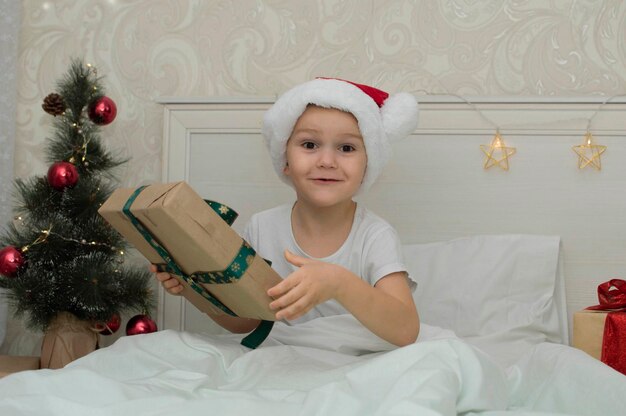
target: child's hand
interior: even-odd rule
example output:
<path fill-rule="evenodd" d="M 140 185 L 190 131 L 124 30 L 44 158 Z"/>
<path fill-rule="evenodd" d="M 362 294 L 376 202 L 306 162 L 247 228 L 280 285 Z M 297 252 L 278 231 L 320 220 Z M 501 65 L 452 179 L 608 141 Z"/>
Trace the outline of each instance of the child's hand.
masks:
<path fill-rule="evenodd" d="M 276 320 L 286 319 L 291 320 L 299 318 L 315 306 L 328 300 L 336 297 L 340 286 L 342 268 L 340 266 L 320 261 L 298 256 L 286 250 L 284 254 L 287 261 L 300 268 L 279 283 L 267 291 L 269 296 L 275 299 L 269 306 L 273 310 L 277 310 Z"/>
<path fill-rule="evenodd" d="M 173 295 L 180 295 L 184 288 L 182 284 L 175 278 L 166 272 L 158 272 L 157 266 L 151 263 L 150 268 L 150 272 L 155 273 L 156 278 L 167 292 Z"/>

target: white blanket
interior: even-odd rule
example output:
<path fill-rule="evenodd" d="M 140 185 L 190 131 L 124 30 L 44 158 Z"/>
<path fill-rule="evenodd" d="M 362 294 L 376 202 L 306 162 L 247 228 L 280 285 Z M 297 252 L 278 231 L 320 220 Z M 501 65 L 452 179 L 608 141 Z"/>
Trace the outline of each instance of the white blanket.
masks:
<path fill-rule="evenodd" d="M 241 337 L 233 335 L 208 336 L 170 331 L 122 338 L 112 346 L 95 352 L 59 370 L 40 370 L 17 373 L 0 380 L 0 415 L 204 415 L 425 415 L 479 414 L 487 416 L 528 414 L 619 415 L 626 409 L 626 377 L 572 348 L 555 344 L 541 344 L 509 368 L 504 368 L 485 354 L 446 331 L 424 325 L 418 343 L 397 349 L 371 334 L 349 316 L 319 319 L 296 327 L 277 324 L 269 339 L 257 350 L 251 351 L 237 343 Z"/>

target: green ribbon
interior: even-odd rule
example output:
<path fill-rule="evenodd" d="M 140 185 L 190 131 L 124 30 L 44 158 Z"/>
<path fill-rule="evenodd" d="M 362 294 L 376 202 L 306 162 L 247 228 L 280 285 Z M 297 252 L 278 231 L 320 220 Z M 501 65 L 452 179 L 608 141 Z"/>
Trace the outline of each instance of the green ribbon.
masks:
<path fill-rule="evenodd" d="M 189 276 L 193 281 L 208 284 L 220 284 L 233 283 L 242 277 L 252 262 L 256 254 L 255 250 L 244 240 L 242 240 L 242 244 L 237 254 L 230 264 L 222 271 L 213 272 L 195 273 Z"/>
<path fill-rule="evenodd" d="M 217 202 L 210 200 L 205 199 L 204 201 L 231 227 L 238 216 L 238 213 L 227 206 Z"/>
<path fill-rule="evenodd" d="M 185 274 L 172 258 L 169 252 L 160 244 L 131 212 L 130 208 L 138 196 L 147 186 L 142 186 L 134 191 L 125 204 L 122 210 L 136 229 L 165 262 L 164 267 L 160 269 L 182 277 L 189 285 L 195 291 L 225 313 L 231 316 L 237 316 L 234 312 L 207 291 L 200 283 L 219 284 L 228 284 L 236 281 L 244 275 L 256 255 L 255 250 L 242 238 L 242 244 L 237 254 L 231 262 L 224 270 L 208 272 L 197 272 L 190 275 Z M 263 320 L 258 327 L 241 341 L 242 345 L 254 349 L 264 341 L 273 327 L 274 322 Z M 238 216 L 236 212 L 225 205 L 209 200 L 204 200 L 230 227 Z"/>

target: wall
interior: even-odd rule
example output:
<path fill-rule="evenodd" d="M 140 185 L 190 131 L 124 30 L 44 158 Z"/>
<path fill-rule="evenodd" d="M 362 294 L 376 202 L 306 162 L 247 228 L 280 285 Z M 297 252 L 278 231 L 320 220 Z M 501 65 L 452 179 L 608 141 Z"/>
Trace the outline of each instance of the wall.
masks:
<path fill-rule="evenodd" d="M 20 177 L 46 171 L 41 145 L 49 131 L 50 118 L 40 110 L 41 101 L 67 69 L 70 57 L 79 55 L 95 65 L 105 78 L 107 93 L 118 103 L 118 120 L 102 132 L 112 147 L 133 158 L 121 174 L 125 183 L 133 185 L 161 180 L 162 113 L 155 99 L 164 96 L 274 96 L 296 83 L 318 76 L 343 77 L 389 89 L 471 96 L 531 95 L 580 96 L 626 94 L 626 3 L 619 0 L 524 1 L 472 0 L 335 1 L 290 1 L 114 0 L 56 1 L 24 0 L 19 63 L 20 67 L 15 174 Z"/>
<path fill-rule="evenodd" d="M 6 0 L 0 0 L 1 19 L 0 32 L 0 73 L 4 75 L 0 80 L 0 91 L 4 91 L 0 96 L 0 147 L 2 151 L 0 155 L 0 225 L 11 219 L 11 192 L 13 173 L 13 161 L 15 129 L 16 102 L 17 52 L 17 43 L 19 31 L 20 15 L 20 5 Z M 7 300 L 3 298 L 4 291 L 0 289 L 0 347 L 5 337 L 8 314 Z"/>

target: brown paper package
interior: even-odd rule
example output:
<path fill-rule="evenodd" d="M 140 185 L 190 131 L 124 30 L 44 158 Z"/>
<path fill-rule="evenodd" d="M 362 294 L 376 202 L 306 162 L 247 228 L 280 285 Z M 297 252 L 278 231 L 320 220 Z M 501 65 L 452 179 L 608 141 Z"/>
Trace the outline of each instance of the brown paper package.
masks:
<path fill-rule="evenodd" d="M 169 252 L 173 259 L 185 274 L 220 271 L 225 269 L 237 254 L 243 240 L 186 182 L 176 182 L 172 183 L 151 185 L 142 190 L 132 204 L 130 211 L 159 243 Z M 275 313 L 268 307 L 272 299 L 265 293 L 268 289 L 281 281 L 280 276 L 257 254 L 243 276 L 235 282 L 219 284 L 202 284 L 210 293 L 240 317 L 268 320 L 275 320 Z M 159 264 L 165 263 L 156 251 L 150 245 L 121 210 L 136 189 L 117 189 L 100 208 L 99 213 L 139 251 L 150 263 Z M 175 276 L 185 286 L 182 295 L 201 311 L 216 314 L 224 313 L 190 287 L 181 277 Z"/>
<path fill-rule="evenodd" d="M 574 313 L 573 322 L 573 346 L 586 352 L 595 358 L 601 359 L 602 343 L 604 331 L 604 326 L 607 314 L 605 311 L 595 311 L 584 310 Z"/>
<path fill-rule="evenodd" d="M 60 312 L 47 328 L 42 344 L 40 368 L 58 369 L 62 368 L 69 363 L 90 353 L 97 349 L 98 345 L 98 334 L 92 324 L 87 321 L 80 320 L 75 316 L 67 312 Z"/>

